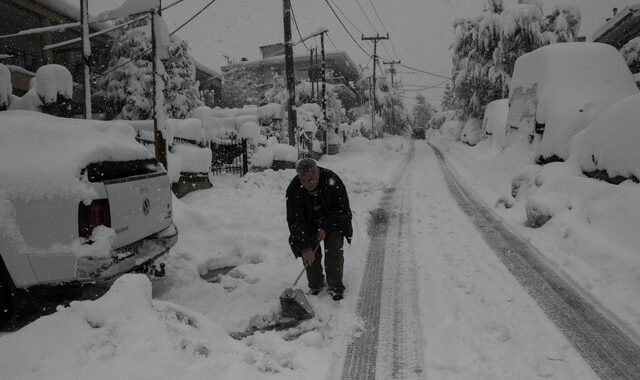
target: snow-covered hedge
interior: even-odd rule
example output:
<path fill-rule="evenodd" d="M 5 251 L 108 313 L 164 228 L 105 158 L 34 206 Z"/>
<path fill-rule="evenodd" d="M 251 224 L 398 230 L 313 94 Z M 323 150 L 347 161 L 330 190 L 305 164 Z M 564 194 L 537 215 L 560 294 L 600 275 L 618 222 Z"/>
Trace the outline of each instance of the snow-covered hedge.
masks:
<path fill-rule="evenodd" d="M 629 178 L 633 177 L 640 178 L 640 93 L 620 100 L 609 107 L 592 121 L 589 127 L 574 137 L 571 147 L 571 155 L 577 159 L 583 171 L 588 172 L 593 172 L 597 170 L 603 170 L 612 178 L 618 176 Z"/>

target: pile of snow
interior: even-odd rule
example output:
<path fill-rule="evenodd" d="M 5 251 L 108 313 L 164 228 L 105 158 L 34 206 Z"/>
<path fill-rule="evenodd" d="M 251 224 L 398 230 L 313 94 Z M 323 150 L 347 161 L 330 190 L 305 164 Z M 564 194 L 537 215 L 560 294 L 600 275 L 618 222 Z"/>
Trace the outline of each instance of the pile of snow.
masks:
<path fill-rule="evenodd" d="M 491 136 L 491 145 L 495 146 L 501 149 L 505 147 L 506 141 L 506 127 L 508 111 L 508 99 L 499 99 L 489 103 L 486 108 L 482 124 L 482 130 L 485 135 Z"/>
<path fill-rule="evenodd" d="M 569 141 L 576 133 L 585 128 L 594 117 L 612 103 L 622 98 L 638 93 L 633 77 L 620 53 L 608 44 L 579 42 L 547 45 L 518 58 L 515 64 L 513 77 L 510 84 L 510 104 L 514 105 L 512 98 L 518 93 L 525 93 L 533 91 L 536 123 L 545 124 L 543 136 L 538 147 L 538 153 L 544 157 L 558 156 L 564 160 L 569 156 Z M 510 110 L 508 120 L 519 119 L 519 115 L 511 115 L 516 110 Z M 533 135 L 533 130 L 519 131 L 525 135 Z"/>
<path fill-rule="evenodd" d="M 0 365 L 4 379 L 55 379 L 59 378 L 100 379 L 132 378 L 141 379 L 178 378 L 184 379 L 207 378 L 254 378 L 264 372 L 278 372 L 283 368 L 265 357 L 263 353 L 234 340 L 219 326 L 208 318 L 170 302 L 153 300 L 151 283 L 145 275 L 125 275 L 117 280 L 106 294 L 96 301 L 72 302 L 68 308 L 60 306 L 55 314 L 41 319 L 10 335 L 0 338 Z"/>
<path fill-rule="evenodd" d="M 86 180 L 80 176 L 81 170 L 91 163 L 106 161 L 122 161 L 153 158 L 153 156 L 141 145 L 135 141 L 135 132 L 129 125 L 121 123 L 78 119 L 67 119 L 30 111 L 6 111 L 0 113 L 0 168 L 1 188 L 3 193 L 13 199 L 20 199 L 25 201 L 56 197 L 69 197 L 89 200 L 97 197 Z"/>
<path fill-rule="evenodd" d="M 269 168 L 272 166 L 274 158 L 274 152 L 270 149 L 266 147 L 260 146 L 253 152 L 251 159 L 251 163 L 252 167 L 261 168 Z"/>
<path fill-rule="evenodd" d="M 197 142 L 205 142 L 205 130 L 204 132 L 202 121 L 196 118 L 183 119 L 185 120 L 170 119 L 175 126 L 175 131 L 174 136 L 180 138 L 185 139 Z"/>
<path fill-rule="evenodd" d="M 55 64 L 40 66 L 36 73 L 36 88 L 38 94 L 45 104 L 53 103 L 56 102 L 59 95 L 65 98 L 71 98 L 73 93 L 73 82 L 71 74 L 68 69 L 63 66 Z"/>
<path fill-rule="evenodd" d="M 212 153 L 211 149 L 207 147 L 203 147 L 187 144 L 175 144 L 171 149 L 172 153 L 180 159 L 180 173 L 208 173 L 211 171 Z"/>
<path fill-rule="evenodd" d="M 571 143 L 571 159 L 575 156 L 582 170 L 586 172 L 592 172 L 598 170 L 605 170 L 610 178 L 618 176 L 629 178 L 633 177 L 640 178 L 640 123 L 640 93 L 620 100 L 609 107 L 592 121 L 588 128 L 576 135 Z"/>
<path fill-rule="evenodd" d="M 294 162 L 294 163 L 298 161 L 298 151 L 296 147 L 290 145 L 279 143 L 277 143 L 270 146 L 269 148 L 273 153 L 273 160 L 290 162 Z"/>
<path fill-rule="evenodd" d="M 469 145 L 473 146 L 480 142 L 482 135 L 480 120 L 473 118 L 468 119 L 463 128 L 461 135 L 461 141 Z"/>

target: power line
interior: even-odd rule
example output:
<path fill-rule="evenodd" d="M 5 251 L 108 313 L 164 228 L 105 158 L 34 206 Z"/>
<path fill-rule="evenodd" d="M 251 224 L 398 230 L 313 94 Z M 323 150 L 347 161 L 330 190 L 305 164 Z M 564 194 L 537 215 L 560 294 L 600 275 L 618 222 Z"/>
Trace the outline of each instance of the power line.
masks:
<path fill-rule="evenodd" d="M 371 56 L 357 41 L 346 27 L 331 5 L 329 2 L 329 0 L 325 0 L 326 3 L 329 7 L 344 29 L 357 46 L 368 56 L 371 57 Z"/>
<path fill-rule="evenodd" d="M 293 8 L 293 5 L 291 4 L 290 8 L 294 24 L 301 40 L 304 46 L 308 51 L 309 49 L 309 48 L 304 41 L 298 25 Z"/>
<path fill-rule="evenodd" d="M 449 80 L 452 78 L 445 76 L 441 75 L 431 72 L 424 70 L 419 69 L 402 64 L 400 65 L 403 67 L 412 70 L 420 72 L 426 74 L 441 78 Z"/>
<path fill-rule="evenodd" d="M 365 18 L 367 21 L 371 26 L 376 34 L 378 34 L 378 32 L 377 30 L 369 18 L 361 5 L 359 0 L 355 0 L 358 6 L 362 12 L 365 17 Z"/>
<path fill-rule="evenodd" d="M 204 11 L 216 1 L 217 0 L 212 0 L 199 11 L 181 25 L 179 27 L 169 34 L 170 36 L 174 34 L 190 22 Z"/>
<path fill-rule="evenodd" d="M 330 42 L 336 51 L 338 51 L 339 50 L 334 42 L 330 36 L 328 32 L 327 34 L 326 34 Z"/>
<path fill-rule="evenodd" d="M 384 23 L 384 22 L 380 16 L 372 0 L 369 0 L 370 3 L 373 9 L 376 16 L 377 17 L 386 33 L 389 34 L 389 32 Z M 399 59 L 399 56 L 391 39 L 389 42 L 394 53 L 396 58 Z M 388 55 L 392 55 L 388 53 L 387 51 Z"/>

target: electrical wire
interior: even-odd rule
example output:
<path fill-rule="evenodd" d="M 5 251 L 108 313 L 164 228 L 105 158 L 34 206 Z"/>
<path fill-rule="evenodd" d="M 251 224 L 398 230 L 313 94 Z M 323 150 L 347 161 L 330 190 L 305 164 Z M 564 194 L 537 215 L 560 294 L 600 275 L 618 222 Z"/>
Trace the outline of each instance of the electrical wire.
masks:
<path fill-rule="evenodd" d="M 325 0 L 326 3 L 329 7 L 344 29 L 357 46 L 368 56 L 371 57 L 371 56 L 357 41 L 346 27 L 331 5 L 329 2 L 329 0 Z"/>
<path fill-rule="evenodd" d="M 359 0 L 355 0 L 355 1 L 363 14 L 365 17 L 365 18 L 370 25 L 376 33 L 377 34 L 379 33 L 369 18 L 361 5 Z"/>
<path fill-rule="evenodd" d="M 403 67 L 412 70 L 422 73 L 445 79 L 449 80 L 452 78 L 450 77 L 449 77 L 441 75 L 431 72 L 424 70 L 419 69 L 402 64 L 400 65 Z"/>
<path fill-rule="evenodd" d="M 307 50 L 309 50 L 309 48 L 304 41 L 297 22 L 293 8 L 293 4 L 290 4 L 290 8 L 292 16 L 294 23 L 295 26 L 301 41 L 302 41 L 302 43 Z"/>
<path fill-rule="evenodd" d="M 337 52 L 338 50 L 338 49 L 336 45 L 330 36 L 330 34 L 328 33 L 326 34 L 331 44 L 334 48 Z"/>
<path fill-rule="evenodd" d="M 370 3 L 373 9 L 376 16 L 377 17 L 386 33 L 389 34 L 389 32 L 384 23 L 384 22 L 380 16 L 372 0 L 369 0 Z M 399 56 L 391 39 L 389 42 L 394 53 L 396 58 L 399 60 Z"/>
<path fill-rule="evenodd" d="M 207 4 L 199 11 L 181 25 L 179 27 L 169 34 L 170 36 L 176 33 L 177 32 L 194 19 L 203 12 L 217 0 L 212 0 Z"/>

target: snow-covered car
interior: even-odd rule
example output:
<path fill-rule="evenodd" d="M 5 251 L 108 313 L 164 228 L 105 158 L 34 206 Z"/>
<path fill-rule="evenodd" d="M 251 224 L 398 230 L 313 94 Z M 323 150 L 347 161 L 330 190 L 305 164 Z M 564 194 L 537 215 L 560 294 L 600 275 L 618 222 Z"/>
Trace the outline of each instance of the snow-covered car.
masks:
<path fill-rule="evenodd" d="M 506 136 L 506 126 L 508 111 L 508 99 L 499 99 L 491 102 L 487 105 L 481 127 L 484 135 L 490 137 L 491 141 L 491 145 L 504 149 Z"/>
<path fill-rule="evenodd" d="M 576 135 L 571 142 L 571 156 L 576 158 L 583 172 L 590 176 L 605 180 L 614 183 L 619 183 L 629 179 L 638 182 L 640 178 L 640 127 L 640 93 L 620 100 L 610 106 L 593 120 L 587 128 Z"/>
<path fill-rule="evenodd" d="M 172 220 L 172 197 L 167 173 L 146 148 L 135 141 L 135 132 L 129 125 L 112 122 L 65 119 L 30 111 L 6 111 L 0 114 L 0 322 L 10 317 L 15 299 L 27 290 L 54 285 L 91 283 L 110 280 L 123 273 L 145 267 L 168 251 L 177 241 L 178 232 Z"/>
<path fill-rule="evenodd" d="M 509 94 L 509 109 L 507 121 L 507 135 L 512 136 L 523 136 L 536 145 L 538 163 L 565 160 L 569 154 L 569 142 L 574 135 L 585 128 L 598 114 L 615 101 L 638 93 L 633 77 L 621 54 L 612 46 L 600 43 L 577 42 L 573 43 L 552 44 L 542 47 L 518 58 L 515 63 Z"/>

